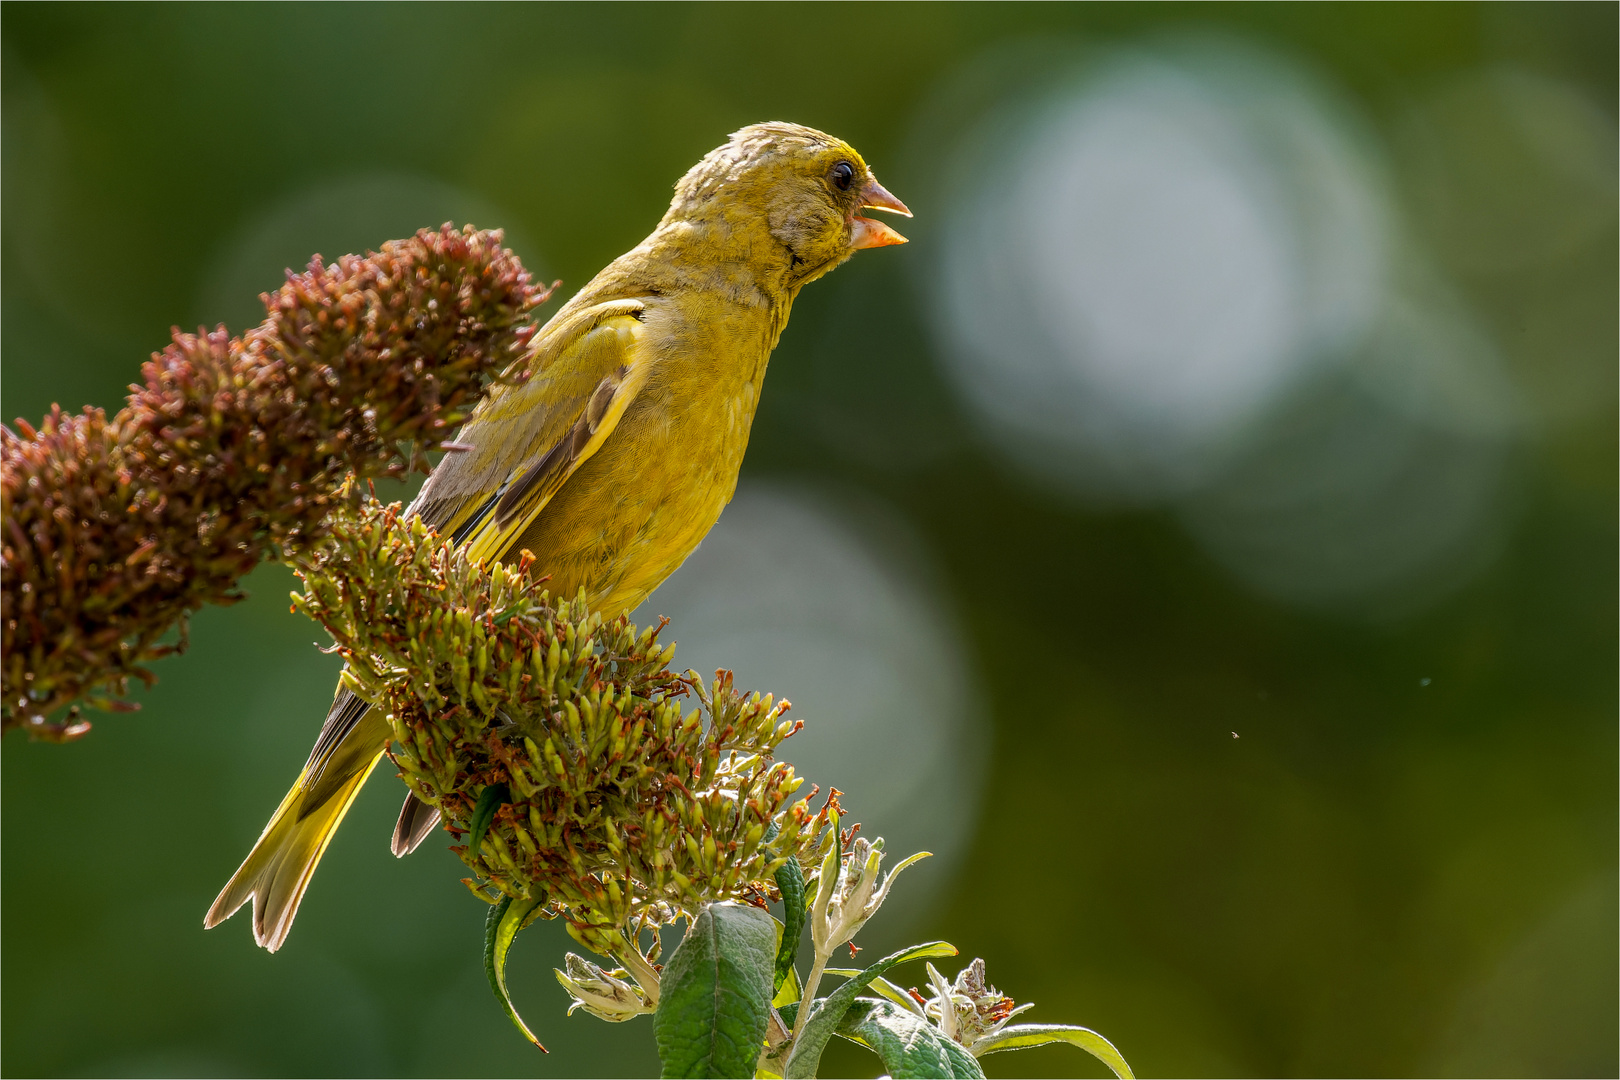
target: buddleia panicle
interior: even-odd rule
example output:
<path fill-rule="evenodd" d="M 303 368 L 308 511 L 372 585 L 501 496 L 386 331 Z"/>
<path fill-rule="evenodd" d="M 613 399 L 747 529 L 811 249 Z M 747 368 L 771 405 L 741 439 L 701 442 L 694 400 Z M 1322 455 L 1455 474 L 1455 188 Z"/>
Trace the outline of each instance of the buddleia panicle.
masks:
<path fill-rule="evenodd" d="M 465 880 L 486 901 L 504 896 L 545 903 L 547 915 L 564 915 L 575 938 L 605 956 L 621 950 L 623 928 L 689 918 L 706 901 L 764 899 L 775 894 L 774 875 L 790 857 L 817 868 L 832 846 L 831 802 L 816 813 L 795 796 L 803 781 L 773 753 L 801 724 L 786 717 L 790 703 L 737 691 L 728 671 L 707 682 L 669 669 L 675 648 L 658 640 L 663 624 L 639 629 L 625 617 L 606 619 L 588 609 L 583 598 L 558 603 L 528 573 L 528 555 L 516 566 L 470 564 L 454 547 L 393 507 L 371 503 L 331 519 L 329 536 L 302 572 L 304 588 L 294 605 L 326 626 L 346 661 L 349 688 L 388 709 L 400 776 L 463 843 L 454 848 L 475 875 Z"/>
<path fill-rule="evenodd" d="M 148 362 L 124 409 L 110 419 L 99 408 L 68 416 L 56 407 L 37 428 L 19 419 L 16 432 L 0 427 L 0 540 L 3 653 L 0 723 L 48 739 L 74 738 L 88 729 L 75 703 L 115 709 L 131 677 L 152 681 L 144 663 L 184 645 L 184 617 L 204 604 L 239 600 L 235 582 L 265 558 L 317 538 L 345 476 L 398 475 L 464 419 L 493 380 L 525 378 L 520 362 L 532 332 L 531 310 L 548 296 L 501 243 L 501 233 L 444 227 L 326 267 L 319 258 L 264 300 L 268 318 L 239 339 L 218 331 L 182 334 Z M 159 644 L 179 624 L 180 646 Z"/>

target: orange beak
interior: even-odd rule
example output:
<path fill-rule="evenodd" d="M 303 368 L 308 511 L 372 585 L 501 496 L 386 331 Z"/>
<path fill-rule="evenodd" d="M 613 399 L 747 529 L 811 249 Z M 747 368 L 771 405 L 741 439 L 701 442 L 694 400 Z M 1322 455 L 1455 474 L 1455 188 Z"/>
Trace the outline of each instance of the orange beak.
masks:
<path fill-rule="evenodd" d="M 908 243 L 907 239 L 889 226 L 869 218 L 857 216 L 851 222 L 851 246 L 856 249 L 873 248 Z M 870 178 L 860 192 L 862 209 L 880 210 L 911 217 L 911 213 L 904 203 L 885 189 L 875 178 Z"/>

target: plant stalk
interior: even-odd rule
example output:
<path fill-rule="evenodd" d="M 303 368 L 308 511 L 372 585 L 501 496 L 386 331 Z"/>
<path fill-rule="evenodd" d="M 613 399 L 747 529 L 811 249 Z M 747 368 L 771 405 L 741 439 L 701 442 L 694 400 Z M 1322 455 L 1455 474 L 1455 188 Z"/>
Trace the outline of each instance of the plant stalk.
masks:
<path fill-rule="evenodd" d="M 816 991 L 828 961 L 831 957 L 831 953 L 824 954 L 817 950 L 814 962 L 804 987 L 792 1034 L 795 1043 L 803 1030 L 814 1004 Z"/>

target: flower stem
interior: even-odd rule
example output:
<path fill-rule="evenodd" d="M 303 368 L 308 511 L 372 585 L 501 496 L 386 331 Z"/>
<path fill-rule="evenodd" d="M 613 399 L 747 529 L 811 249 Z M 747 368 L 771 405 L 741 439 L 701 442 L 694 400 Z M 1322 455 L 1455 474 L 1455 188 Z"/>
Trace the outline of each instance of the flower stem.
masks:
<path fill-rule="evenodd" d="M 831 953 L 824 954 L 817 949 L 814 962 L 804 987 L 792 1034 L 795 1042 L 802 1032 L 814 1003 L 816 991 Z"/>

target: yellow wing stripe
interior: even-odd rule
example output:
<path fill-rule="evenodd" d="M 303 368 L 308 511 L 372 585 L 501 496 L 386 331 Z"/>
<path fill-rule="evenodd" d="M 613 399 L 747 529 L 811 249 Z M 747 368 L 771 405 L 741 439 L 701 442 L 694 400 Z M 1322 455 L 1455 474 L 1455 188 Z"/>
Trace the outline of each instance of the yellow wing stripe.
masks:
<path fill-rule="evenodd" d="M 617 383 L 603 408 L 593 395 L 583 403 L 582 416 L 563 431 L 560 442 L 544 449 L 538 457 L 518 463 L 494 493 L 469 507 L 446 524 L 444 531 L 458 538 L 458 545 L 473 562 L 491 562 L 508 557 L 510 548 L 581 465 L 591 458 L 612 434 L 629 405 L 647 382 L 650 372 L 641 321 L 629 314 L 612 316 L 599 320 L 589 333 L 609 329 L 630 339 L 624 351 L 625 364 L 619 369 Z M 509 489 L 524 480 L 527 473 L 560 447 L 568 463 L 550 475 L 537 478 L 542 482 L 507 515 L 495 512 Z M 589 436 L 571 455 L 566 443 L 582 430 Z M 598 408 L 602 411 L 593 428 L 579 426 Z"/>

